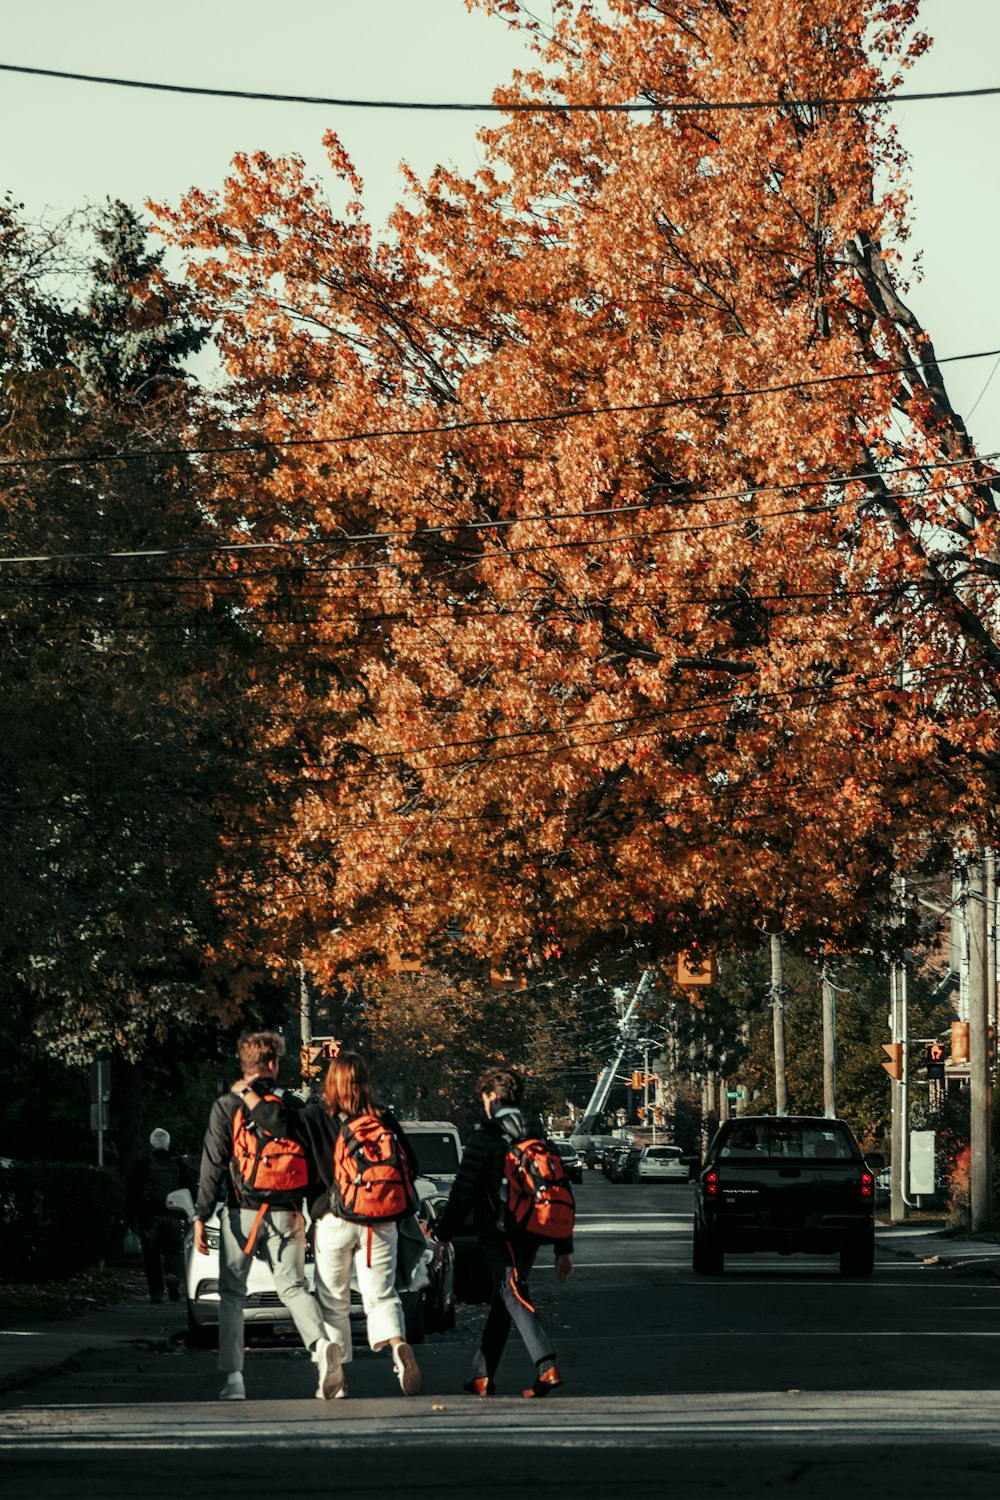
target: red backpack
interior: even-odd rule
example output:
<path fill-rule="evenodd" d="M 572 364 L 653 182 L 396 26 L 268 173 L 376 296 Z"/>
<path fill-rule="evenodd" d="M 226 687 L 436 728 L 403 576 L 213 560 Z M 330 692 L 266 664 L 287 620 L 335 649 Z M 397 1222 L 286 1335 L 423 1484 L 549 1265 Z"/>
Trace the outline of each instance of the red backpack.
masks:
<path fill-rule="evenodd" d="M 525 1235 L 550 1243 L 571 1238 L 575 1220 L 575 1200 L 559 1154 L 539 1135 L 526 1133 L 508 1143 L 504 1162 L 501 1192 L 503 1203 L 500 1226 L 505 1232 Z M 500 1122 L 508 1133 L 526 1129 L 520 1116 L 512 1114 Z"/>
<path fill-rule="evenodd" d="M 240 1105 L 233 1117 L 233 1143 L 230 1169 L 234 1186 L 241 1205 L 249 1207 L 299 1207 L 309 1181 L 309 1167 L 304 1147 L 292 1138 L 273 1135 L 251 1119 Z M 276 1089 L 261 1096 L 268 1102 L 280 1102 L 284 1091 Z"/>
<path fill-rule="evenodd" d="M 413 1211 L 414 1201 L 410 1170 L 404 1150 L 393 1131 L 377 1114 L 367 1113 L 343 1122 L 333 1149 L 333 1183 L 331 1198 L 334 1212 L 345 1220 L 370 1226 L 397 1221 Z"/>

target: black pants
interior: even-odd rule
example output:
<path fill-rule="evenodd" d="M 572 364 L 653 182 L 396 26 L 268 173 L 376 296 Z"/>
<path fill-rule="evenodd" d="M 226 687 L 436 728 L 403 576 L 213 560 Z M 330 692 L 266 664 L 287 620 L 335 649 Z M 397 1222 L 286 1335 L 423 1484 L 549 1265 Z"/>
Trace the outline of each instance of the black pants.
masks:
<path fill-rule="evenodd" d="M 535 1366 L 542 1360 L 554 1358 L 552 1346 L 532 1304 L 528 1286 L 528 1279 L 537 1251 L 536 1243 L 523 1242 L 484 1244 L 483 1248 L 493 1288 L 492 1302 L 473 1366 L 473 1378 L 494 1377 L 513 1322 L 516 1327 Z"/>
<path fill-rule="evenodd" d="M 156 1215 L 141 1222 L 138 1227 L 148 1288 L 151 1297 L 161 1297 L 164 1290 L 164 1275 L 176 1278 L 179 1284 L 183 1282 L 183 1221 L 170 1215 Z"/>

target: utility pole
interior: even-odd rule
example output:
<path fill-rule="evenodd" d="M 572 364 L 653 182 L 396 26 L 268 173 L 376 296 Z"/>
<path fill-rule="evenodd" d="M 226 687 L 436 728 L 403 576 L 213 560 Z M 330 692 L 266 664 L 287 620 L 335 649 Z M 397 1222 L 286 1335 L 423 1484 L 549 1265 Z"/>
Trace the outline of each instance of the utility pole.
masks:
<path fill-rule="evenodd" d="M 967 917 L 969 941 L 969 1058 L 970 1080 L 970 1226 L 973 1232 L 988 1229 L 992 1222 L 992 1163 L 991 1159 L 992 1087 L 988 1043 L 988 1020 L 989 986 L 987 980 L 987 916 L 984 863 L 980 857 L 969 866 L 967 888 Z"/>
<path fill-rule="evenodd" d="M 311 1001 L 308 978 L 303 960 L 299 960 L 299 1000 L 300 1034 L 302 1046 L 308 1046 L 312 1041 Z"/>
<path fill-rule="evenodd" d="M 907 1038 L 906 998 L 901 965 L 894 961 L 890 968 L 890 1005 L 889 1024 L 891 1041 L 901 1043 L 902 1077 L 890 1081 L 891 1136 L 890 1155 L 891 1179 L 890 1218 L 892 1222 L 903 1222 L 907 1218 L 906 1173 L 908 1114 L 908 1095 L 904 1082 L 909 1066 Z"/>
<path fill-rule="evenodd" d="M 787 1114 L 786 1060 L 785 1055 L 783 951 L 781 934 L 770 934 L 771 975 L 771 993 L 773 1024 L 776 1115 L 783 1116 Z"/>
<path fill-rule="evenodd" d="M 995 1027 L 997 1023 L 997 908 L 996 853 L 994 847 L 988 847 L 984 854 L 985 901 L 986 919 L 986 974 L 988 1023 Z"/>
<path fill-rule="evenodd" d="M 821 979 L 822 1002 L 823 1062 L 823 1092 L 825 1117 L 831 1119 L 836 1118 L 836 992 L 824 967 Z"/>

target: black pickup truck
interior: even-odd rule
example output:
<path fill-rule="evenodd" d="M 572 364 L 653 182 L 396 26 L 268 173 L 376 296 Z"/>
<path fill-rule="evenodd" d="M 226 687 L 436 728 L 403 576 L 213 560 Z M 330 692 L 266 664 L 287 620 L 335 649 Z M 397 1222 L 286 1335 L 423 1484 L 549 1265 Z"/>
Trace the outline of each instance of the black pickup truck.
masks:
<path fill-rule="evenodd" d="M 749 1252 L 839 1254 L 841 1273 L 850 1276 L 870 1276 L 873 1272 L 875 1177 L 885 1162 L 879 1154 L 864 1157 L 849 1127 L 843 1121 L 812 1117 L 743 1117 L 725 1121 L 714 1138 L 697 1178 L 692 1267 L 697 1274 L 722 1274 L 725 1254 Z"/>

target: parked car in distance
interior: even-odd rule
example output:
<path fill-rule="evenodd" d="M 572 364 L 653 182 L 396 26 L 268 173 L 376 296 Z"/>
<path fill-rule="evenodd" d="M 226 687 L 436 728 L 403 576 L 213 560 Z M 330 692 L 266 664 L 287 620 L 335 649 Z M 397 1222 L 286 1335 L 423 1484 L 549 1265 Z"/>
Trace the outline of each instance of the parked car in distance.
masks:
<path fill-rule="evenodd" d="M 680 1148 L 672 1145 L 653 1145 L 643 1148 L 632 1169 L 632 1180 L 636 1182 L 655 1181 L 690 1181 L 689 1158 L 683 1155 Z"/>
<path fill-rule="evenodd" d="M 885 1159 L 875 1152 L 865 1158 L 846 1122 L 818 1117 L 741 1117 L 724 1122 L 712 1142 L 697 1180 L 692 1265 L 696 1274 L 722 1274 L 727 1254 L 765 1251 L 775 1253 L 839 1254 L 842 1275 L 871 1276 L 874 1264 L 874 1214 L 876 1179 Z"/>
<path fill-rule="evenodd" d="M 635 1179 L 635 1166 L 642 1154 L 644 1147 L 632 1145 L 625 1152 L 621 1154 L 613 1165 L 611 1180 L 618 1183 L 633 1183 Z"/>
<path fill-rule="evenodd" d="M 570 1183 L 581 1184 L 583 1180 L 584 1163 L 576 1148 L 571 1142 L 562 1140 L 553 1140 L 552 1144 L 562 1160 L 563 1168 Z"/>
<path fill-rule="evenodd" d="M 599 1164 L 603 1175 L 610 1181 L 621 1180 L 614 1175 L 617 1168 L 629 1149 L 627 1143 L 619 1142 L 605 1148 L 600 1157 Z"/>

